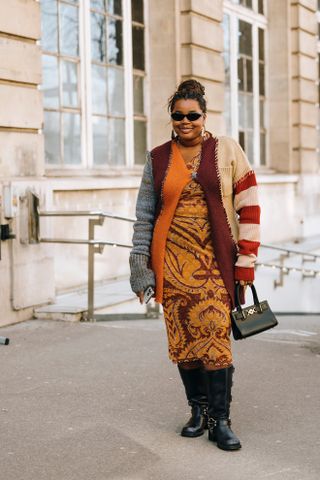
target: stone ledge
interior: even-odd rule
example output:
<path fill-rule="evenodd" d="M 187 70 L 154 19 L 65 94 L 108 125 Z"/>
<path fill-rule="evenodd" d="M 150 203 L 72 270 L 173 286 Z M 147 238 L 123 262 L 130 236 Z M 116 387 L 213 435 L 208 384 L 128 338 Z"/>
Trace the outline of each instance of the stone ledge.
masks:
<path fill-rule="evenodd" d="M 108 178 L 104 177 L 98 178 L 73 178 L 49 179 L 48 180 L 53 191 L 67 191 L 90 190 L 105 190 L 134 189 L 139 188 L 141 180 L 141 176 L 137 176 L 133 177 L 114 177 Z"/>

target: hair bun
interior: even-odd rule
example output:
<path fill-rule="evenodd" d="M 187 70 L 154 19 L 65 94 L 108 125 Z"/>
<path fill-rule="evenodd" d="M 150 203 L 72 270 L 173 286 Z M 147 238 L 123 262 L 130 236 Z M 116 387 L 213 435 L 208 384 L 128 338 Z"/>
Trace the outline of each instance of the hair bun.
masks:
<path fill-rule="evenodd" d="M 181 82 L 176 91 L 168 100 L 168 111 L 172 112 L 174 108 L 176 101 L 181 100 L 185 100 L 189 99 L 196 100 L 198 103 L 200 108 L 205 115 L 207 110 L 205 95 L 205 88 L 199 81 L 192 79 Z"/>
<path fill-rule="evenodd" d="M 191 94 L 204 96 L 205 94 L 205 87 L 199 82 L 195 80 L 191 79 L 192 80 L 187 80 L 182 82 L 178 87 L 177 92 L 181 93 L 182 94 Z"/>

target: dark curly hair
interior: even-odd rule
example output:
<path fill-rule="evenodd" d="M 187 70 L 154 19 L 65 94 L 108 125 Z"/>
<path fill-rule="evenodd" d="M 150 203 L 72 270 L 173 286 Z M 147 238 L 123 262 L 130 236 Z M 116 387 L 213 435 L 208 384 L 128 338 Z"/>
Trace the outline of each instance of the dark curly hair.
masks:
<path fill-rule="evenodd" d="M 178 87 L 175 93 L 169 98 L 168 103 L 168 111 L 171 112 L 174 108 L 176 101 L 182 99 L 192 99 L 197 100 L 201 109 L 203 113 L 206 113 L 207 109 L 206 101 L 204 97 L 205 93 L 205 87 L 199 82 L 195 80 L 191 79 L 192 80 L 187 80 L 182 82 Z"/>

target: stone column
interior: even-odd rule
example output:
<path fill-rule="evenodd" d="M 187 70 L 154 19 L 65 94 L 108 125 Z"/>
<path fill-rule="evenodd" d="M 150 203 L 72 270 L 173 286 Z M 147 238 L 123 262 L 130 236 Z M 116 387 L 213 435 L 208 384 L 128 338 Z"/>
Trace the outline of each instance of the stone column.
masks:
<path fill-rule="evenodd" d="M 317 3 L 316 0 L 291 0 L 291 70 L 292 92 L 292 101 L 291 105 L 292 117 L 291 127 L 292 129 L 292 138 L 293 158 L 292 165 L 293 171 L 304 173 L 313 173 L 318 170 L 316 149 L 317 147 L 317 132 L 316 128 L 318 120 L 317 93 L 316 81 L 318 76 L 317 55 L 317 50 L 316 46 L 317 38 L 317 30 L 318 26 L 316 18 Z"/>
<path fill-rule="evenodd" d="M 270 150 L 270 167 L 280 172 L 293 172 L 291 153 L 292 146 L 291 129 L 291 44 L 290 21 L 290 0 L 285 0 L 280 2 L 277 0 L 269 0 L 268 5 L 268 47 L 269 74 L 267 82 L 269 86 L 268 90 L 269 100 L 269 128 Z"/>
<path fill-rule="evenodd" d="M 206 124 L 207 129 L 213 133 L 217 134 L 221 134 L 225 132 L 223 115 L 224 105 L 224 66 L 223 59 L 221 54 L 223 50 L 223 31 L 221 23 L 223 16 L 223 0 L 204 0 L 200 1 L 194 0 L 181 0 L 181 75 L 182 79 L 194 78 L 198 80 L 205 86 L 208 105 L 208 112 Z"/>
<path fill-rule="evenodd" d="M 177 6 L 179 0 L 150 0 L 148 3 L 149 19 L 148 26 L 148 49 L 150 62 L 147 69 L 149 91 L 147 108 L 149 112 L 150 148 L 154 147 L 169 140 L 171 131 L 170 118 L 167 112 L 167 100 L 174 92 L 180 78 L 179 69 L 179 61 L 180 49 L 178 48 L 179 38 L 179 28 L 177 28 L 179 17 L 179 12 Z"/>

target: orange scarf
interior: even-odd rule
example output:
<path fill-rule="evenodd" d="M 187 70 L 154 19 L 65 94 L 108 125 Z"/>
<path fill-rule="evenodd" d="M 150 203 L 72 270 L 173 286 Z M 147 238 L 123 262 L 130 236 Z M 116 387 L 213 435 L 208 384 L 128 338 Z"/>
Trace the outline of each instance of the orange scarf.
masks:
<path fill-rule="evenodd" d="M 166 243 L 168 232 L 178 203 L 182 192 L 184 188 L 191 179 L 191 175 L 186 166 L 183 158 L 176 143 L 172 142 L 171 157 L 165 180 L 163 186 L 162 208 L 155 225 L 152 239 L 151 250 L 152 268 L 155 274 L 156 280 L 156 295 L 155 300 L 162 304 L 163 290 L 163 281 L 164 263 Z"/>

